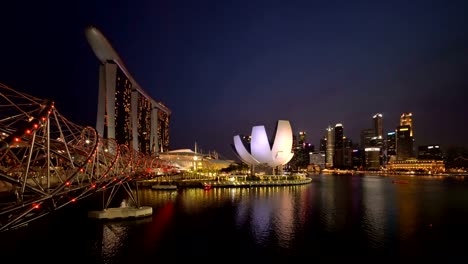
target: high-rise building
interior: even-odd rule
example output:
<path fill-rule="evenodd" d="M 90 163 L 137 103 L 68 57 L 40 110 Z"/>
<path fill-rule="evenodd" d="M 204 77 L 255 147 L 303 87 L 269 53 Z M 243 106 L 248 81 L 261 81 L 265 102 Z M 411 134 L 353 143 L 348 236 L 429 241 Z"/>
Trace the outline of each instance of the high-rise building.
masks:
<path fill-rule="evenodd" d="M 306 142 L 306 132 L 302 131 L 300 131 L 299 134 L 299 142 L 298 142 L 300 146 L 304 147 L 304 145 Z"/>
<path fill-rule="evenodd" d="M 371 170 L 379 170 L 380 168 L 380 152 L 381 152 L 380 148 L 376 147 L 368 147 L 370 148 L 365 148 L 365 163 L 366 169 Z"/>
<path fill-rule="evenodd" d="M 329 127 L 326 129 L 327 146 L 326 151 L 326 167 L 329 168 L 333 167 L 334 165 L 333 160 L 334 162 L 334 130 L 331 126 L 327 126 Z"/>
<path fill-rule="evenodd" d="M 342 124 L 341 123 L 337 123 L 334 128 L 335 132 L 335 147 L 334 162 L 334 167 L 340 168 L 345 166 L 344 161 L 344 129 Z"/>
<path fill-rule="evenodd" d="M 362 129 L 360 137 L 361 137 L 360 148 L 363 150 L 368 147 L 371 147 L 371 139 L 374 137 L 375 133 L 374 129 L 370 128 L 371 129 Z"/>
<path fill-rule="evenodd" d="M 374 135 L 371 139 L 371 143 L 373 147 L 379 147 L 381 152 L 380 156 L 384 155 L 383 154 L 384 147 L 383 130 L 383 118 L 382 114 L 378 113 L 373 116 L 374 131 Z"/>
<path fill-rule="evenodd" d="M 409 126 L 410 128 L 410 137 L 414 137 L 414 129 L 413 118 L 413 114 L 411 113 L 403 113 L 400 118 L 400 126 Z"/>
<path fill-rule="evenodd" d="M 415 153 L 415 142 L 414 125 L 413 114 L 411 113 L 403 113 L 400 118 L 400 126 L 405 126 L 405 125 L 410 127 L 410 135 L 412 142 L 412 153 Z"/>
<path fill-rule="evenodd" d="M 343 166 L 347 168 L 351 168 L 353 164 L 353 145 L 351 139 L 347 138 L 348 137 L 343 136 Z"/>
<path fill-rule="evenodd" d="M 386 141 L 387 159 L 386 157 L 387 162 L 390 161 L 392 161 L 396 159 L 396 132 L 388 132 L 387 135 Z"/>
<path fill-rule="evenodd" d="M 418 146 L 418 157 L 417 155 L 418 160 L 443 160 L 443 154 L 441 150 L 439 145 L 425 145 L 423 146 Z"/>
<path fill-rule="evenodd" d="M 396 159 L 400 161 L 402 160 L 406 160 L 413 157 L 413 141 L 411 136 L 410 135 L 411 127 L 408 125 L 404 125 L 402 126 L 398 126 L 396 132 Z"/>
<path fill-rule="evenodd" d="M 325 154 L 327 147 L 327 138 L 326 136 L 322 138 L 321 137 L 320 142 L 319 151 L 322 152 L 324 152 Z"/>
<path fill-rule="evenodd" d="M 169 147 L 169 124 L 171 112 L 167 107 L 160 102 L 157 102 L 148 95 L 129 73 L 122 60 L 109 42 L 99 30 L 93 27 L 88 27 L 85 32 L 88 41 L 95 54 L 100 61 L 99 86 L 97 113 L 96 129 L 103 138 L 115 139 L 118 144 L 125 144 L 130 148 L 146 154 L 155 154 L 159 152 L 167 151 Z"/>
<path fill-rule="evenodd" d="M 325 160 L 325 156 L 326 156 L 325 152 L 319 151 L 321 152 L 310 152 L 309 155 L 309 164 L 313 165 L 317 165 L 321 168 L 319 169 L 324 169 L 326 164 Z"/>
<path fill-rule="evenodd" d="M 381 139 L 383 138 L 383 118 L 382 114 L 378 113 L 373 116 L 374 128 L 374 132 L 376 133 L 373 135 Z"/>

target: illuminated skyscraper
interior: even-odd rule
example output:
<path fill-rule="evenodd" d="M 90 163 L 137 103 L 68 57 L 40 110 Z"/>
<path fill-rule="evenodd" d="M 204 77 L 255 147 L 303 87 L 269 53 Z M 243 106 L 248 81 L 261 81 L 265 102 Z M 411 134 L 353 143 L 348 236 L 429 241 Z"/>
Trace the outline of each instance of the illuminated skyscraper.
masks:
<path fill-rule="evenodd" d="M 93 51 L 101 63 L 99 77 L 99 90 L 96 128 L 101 137 L 115 139 L 118 144 L 124 144 L 135 150 L 148 154 L 154 154 L 160 152 L 167 151 L 169 146 L 169 123 L 171 111 L 160 102 L 154 101 L 139 85 L 133 78 L 125 66 L 122 60 L 102 33 L 97 29 L 93 27 L 88 27 L 85 32 L 87 39 Z"/>
<path fill-rule="evenodd" d="M 441 150 L 439 145 L 425 145 L 423 146 L 418 146 L 418 154 L 417 158 L 420 160 L 443 160 L 443 154 Z"/>
<path fill-rule="evenodd" d="M 375 136 L 381 139 L 383 138 L 383 119 L 382 114 L 378 113 L 373 116 L 374 128 Z"/>
<path fill-rule="evenodd" d="M 327 145 L 326 150 L 326 167 L 329 168 L 333 167 L 334 165 L 333 161 L 334 159 L 334 131 L 332 127 L 330 126 L 328 126 L 326 135 L 326 141 Z"/>
<path fill-rule="evenodd" d="M 334 162 L 334 167 L 338 167 L 339 168 L 344 166 L 344 129 L 342 124 L 338 122 L 335 126 L 334 130 L 335 134 L 335 147 Z"/>
<path fill-rule="evenodd" d="M 406 125 L 402 125 L 404 126 L 399 126 L 396 131 L 396 159 L 399 160 L 406 160 L 413 157 L 413 141 L 411 136 L 410 135 L 410 126 Z"/>
<path fill-rule="evenodd" d="M 413 117 L 412 113 L 403 113 L 400 118 L 400 126 L 409 126 L 410 128 L 410 136 L 413 137 L 414 137 L 414 133 L 413 135 L 414 130 Z"/>
<path fill-rule="evenodd" d="M 327 147 L 327 138 L 326 136 L 320 139 L 319 151 L 321 152 L 324 152 L 325 154 Z"/>
<path fill-rule="evenodd" d="M 361 144 L 360 148 L 363 150 L 366 148 L 371 147 L 371 140 L 374 136 L 375 134 L 375 130 L 373 129 L 362 129 L 360 137 L 361 137 L 361 141 L 360 144 Z"/>
<path fill-rule="evenodd" d="M 299 145 L 302 147 L 304 147 L 304 145 L 306 142 L 306 132 L 302 131 L 300 131 L 299 134 Z"/>
<path fill-rule="evenodd" d="M 387 135 L 386 143 L 387 153 L 387 161 L 392 161 L 396 159 L 396 132 L 388 132 Z"/>

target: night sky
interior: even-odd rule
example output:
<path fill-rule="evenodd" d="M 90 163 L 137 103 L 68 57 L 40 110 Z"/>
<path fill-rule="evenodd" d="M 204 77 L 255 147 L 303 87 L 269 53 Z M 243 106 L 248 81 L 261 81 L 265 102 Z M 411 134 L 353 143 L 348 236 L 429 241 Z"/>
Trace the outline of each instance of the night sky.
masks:
<path fill-rule="evenodd" d="M 467 96 L 468 76 L 468 1 L 272 1 L 219 1 L 87 1 L 10 1 L 0 4 L 0 82 L 20 91 L 39 97 L 56 100 L 57 109 L 70 120 L 81 125 L 95 126 L 99 63 L 84 36 L 84 27 L 92 25 L 100 29 L 123 59 L 134 78 L 156 101 L 161 101 L 172 110 L 170 129 L 170 149 L 193 148 L 196 141 L 201 151 L 217 150 L 223 158 L 234 158 L 230 145 L 235 134 L 249 134 L 253 125 L 265 125 L 271 134 L 278 119 L 290 120 L 294 132 L 305 131 L 308 135 L 308 141 L 317 147 L 328 125 L 343 124 L 345 135 L 357 143 L 361 129 L 372 127 L 372 117 L 376 112 L 384 115 L 384 133 L 395 130 L 402 112 L 414 113 L 415 145 L 439 144 L 444 148 L 453 145 L 467 146 L 468 112 Z"/>

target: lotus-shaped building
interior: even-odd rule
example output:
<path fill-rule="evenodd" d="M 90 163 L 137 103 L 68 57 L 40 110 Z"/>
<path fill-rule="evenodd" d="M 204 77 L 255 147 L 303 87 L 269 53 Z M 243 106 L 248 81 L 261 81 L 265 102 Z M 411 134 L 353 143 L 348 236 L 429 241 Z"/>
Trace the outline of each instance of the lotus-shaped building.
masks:
<path fill-rule="evenodd" d="M 289 121 L 285 120 L 278 120 L 273 138 L 271 142 L 268 137 L 264 126 L 253 126 L 250 139 L 250 143 L 242 139 L 240 135 L 234 136 L 234 142 L 233 146 L 235 151 L 241 160 L 249 165 L 266 164 L 272 168 L 288 163 L 292 158 L 294 154 L 292 151 L 293 138 L 292 129 Z"/>

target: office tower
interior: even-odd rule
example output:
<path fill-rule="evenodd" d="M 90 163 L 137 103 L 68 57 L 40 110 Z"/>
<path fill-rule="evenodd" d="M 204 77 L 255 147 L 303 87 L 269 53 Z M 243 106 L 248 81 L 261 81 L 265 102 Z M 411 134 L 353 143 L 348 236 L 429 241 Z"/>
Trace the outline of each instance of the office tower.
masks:
<path fill-rule="evenodd" d="M 369 148 L 365 148 L 365 166 L 367 170 L 379 170 L 380 168 L 380 152 L 381 152 L 380 148 L 376 147 L 367 147 Z"/>
<path fill-rule="evenodd" d="M 387 135 L 386 142 L 387 158 L 387 162 L 390 161 L 394 161 L 396 158 L 396 132 L 388 132 Z"/>
<path fill-rule="evenodd" d="M 304 145 L 306 142 L 306 132 L 302 131 L 300 131 L 299 134 L 299 145 L 302 147 L 304 147 Z"/>
<path fill-rule="evenodd" d="M 400 126 L 409 126 L 410 128 L 410 137 L 414 137 L 414 130 L 413 117 L 412 113 L 403 113 L 400 118 Z"/>
<path fill-rule="evenodd" d="M 402 126 L 398 126 L 396 132 L 396 159 L 401 161 L 402 160 L 406 160 L 413 157 L 413 141 L 411 136 L 410 135 L 411 127 L 408 125 L 404 125 Z"/>
<path fill-rule="evenodd" d="M 357 144 L 353 144 L 352 151 L 352 164 L 353 168 L 360 169 L 364 168 L 363 167 L 364 161 L 365 161 L 363 153 L 365 149 L 361 150 L 359 145 Z"/>
<path fill-rule="evenodd" d="M 420 160 L 443 160 L 443 154 L 441 150 L 439 145 L 426 145 L 422 146 L 419 146 L 418 149 L 418 157 L 416 157 Z"/>
<path fill-rule="evenodd" d="M 343 141 L 344 130 L 343 126 L 341 123 L 337 123 L 334 128 L 335 132 L 335 148 L 334 163 L 333 161 L 335 167 L 339 168 L 344 166 L 344 139 Z"/>
<path fill-rule="evenodd" d="M 169 146 L 169 123 L 171 111 L 165 106 L 161 102 L 157 102 L 148 95 L 129 73 L 122 60 L 102 33 L 97 29 L 93 27 L 88 27 L 85 32 L 87 39 L 92 49 L 96 56 L 101 62 L 99 75 L 99 92 L 98 97 L 96 130 L 102 137 L 110 139 L 115 139 L 117 143 L 126 145 L 130 148 L 141 152 L 145 154 L 155 154 L 159 152 L 167 151 Z"/>
<path fill-rule="evenodd" d="M 374 132 L 376 133 L 373 135 L 381 139 L 383 138 L 383 119 L 382 114 L 378 113 L 373 116 L 374 128 Z"/>
<path fill-rule="evenodd" d="M 326 163 L 325 158 L 326 155 L 325 152 L 319 151 L 321 152 L 310 152 L 309 155 L 309 164 L 316 165 L 318 165 L 320 168 L 321 169 L 325 168 Z"/>
<path fill-rule="evenodd" d="M 334 165 L 333 160 L 334 162 L 334 131 L 332 127 L 331 126 L 327 126 L 329 127 L 326 130 L 327 145 L 326 152 L 326 167 L 329 168 L 333 167 Z"/>
<path fill-rule="evenodd" d="M 414 125 L 413 114 L 411 113 L 403 113 L 400 118 L 400 126 L 402 126 L 406 125 L 410 127 L 410 135 L 412 142 L 412 151 L 411 149 L 412 154 L 415 153 L 415 145 Z"/>
<path fill-rule="evenodd" d="M 363 129 L 361 132 L 361 138 L 360 147 L 363 151 L 366 147 L 371 147 L 371 140 L 374 136 L 375 134 L 374 129 Z"/>
<path fill-rule="evenodd" d="M 324 152 L 325 154 L 327 147 L 327 138 L 326 136 L 322 138 L 321 137 L 320 142 L 319 151 L 322 152 Z"/>
<path fill-rule="evenodd" d="M 348 138 L 344 136 L 343 137 L 343 166 L 347 168 L 351 168 L 353 164 L 353 146 L 352 141 Z"/>

